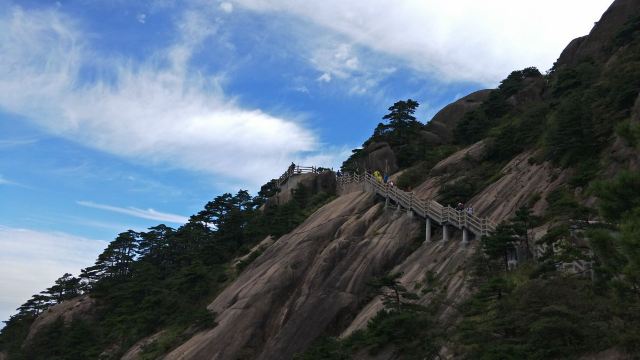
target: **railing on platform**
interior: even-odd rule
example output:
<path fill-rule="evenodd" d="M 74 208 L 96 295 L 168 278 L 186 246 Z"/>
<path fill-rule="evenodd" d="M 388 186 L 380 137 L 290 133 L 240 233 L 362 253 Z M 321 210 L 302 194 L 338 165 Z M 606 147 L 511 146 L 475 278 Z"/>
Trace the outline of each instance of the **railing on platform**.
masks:
<path fill-rule="evenodd" d="M 285 183 L 291 176 L 299 174 L 310 173 L 319 173 L 318 168 L 313 166 L 308 166 L 292 165 L 278 178 L 277 183 L 278 188 Z"/>
<path fill-rule="evenodd" d="M 444 206 L 433 200 L 424 201 L 416 197 L 413 192 L 407 192 L 400 189 L 387 183 L 383 183 L 367 172 L 363 175 L 348 173 L 344 173 L 337 177 L 337 182 L 340 187 L 351 183 L 363 183 L 371 190 L 385 197 L 390 199 L 409 211 L 413 211 L 422 217 L 429 218 L 440 224 L 449 224 L 461 229 L 465 228 L 477 235 L 487 235 L 495 230 L 496 224 L 487 218 L 480 218 L 465 211 L 459 211 L 448 206 Z"/>

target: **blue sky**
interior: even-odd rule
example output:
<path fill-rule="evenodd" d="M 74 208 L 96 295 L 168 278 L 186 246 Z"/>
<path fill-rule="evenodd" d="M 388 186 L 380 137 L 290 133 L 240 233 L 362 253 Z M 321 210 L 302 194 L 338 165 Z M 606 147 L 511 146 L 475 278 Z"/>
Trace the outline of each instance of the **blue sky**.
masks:
<path fill-rule="evenodd" d="M 76 274 L 81 267 L 90 265 L 107 242 L 126 229 L 140 230 L 161 223 L 177 227 L 217 194 L 242 188 L 252 190 L 281 173 L 290 162 L 337 167 L 371 132 L 393 101 L 410 98 L 420 101 L 419 120 L 426 122 L 444 105 L 475 90 L 494 86 L 512 70 L 533 66 L 548 70 L 568 41 L 587 32 L 609 4 L 609 0 L 533 1 L 423 1 L 339 0 L 307 1 L 282 0 L 106 1 L 94 0 L 56 1 L 0 1 L 0 253 L 0 319 L 6 319 L 16 307 L 66 271 Z"/>

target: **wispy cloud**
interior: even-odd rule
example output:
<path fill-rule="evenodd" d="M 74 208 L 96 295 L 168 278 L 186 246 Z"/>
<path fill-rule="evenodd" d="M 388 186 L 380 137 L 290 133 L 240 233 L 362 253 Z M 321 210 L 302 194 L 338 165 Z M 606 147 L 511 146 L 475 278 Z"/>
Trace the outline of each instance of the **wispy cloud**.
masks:
<path fill-rule="evenodd" d="M 89 201 L 77 201 L 76 203 L 79 205 L 92 208 L 114 212 L 136 217 L 151 220 L 181 224 L 188 222 L 189 218 L 181 215 L 160 212 L 150 208 L 145 210 L 134 207 L 120 207 L 96 203 Z"/>
<path fill-rule="evenodd" d="M 23 184 L 6 178 L 1 174 L 0 175 L 0 186 L 4 185 L 9 186 L 14 186 L 23 188 L 27 189 L 31 189 L 32 188 L 28 186 Z"/>
<path fill-rule="evenodd" d="M 0 174 L 0 185 L 11 185 L 15 184 L 13 182 L 6 179 Z"/>
<path fill-rule="evenodd" d="M 38 142 L 38 139 L 0 139 L 0 149 L 5 148 L 9 148 L 19 146 L 30 145 Z"/>
<path fill-rule="evenodd" d="M 14 5 L 0 15 L 0 54 L 0 108 L 22 115 L 49 132 L 110 153 L 155 164 L 206 172 L 240 180 L 253 186 L 261 184 L 268 176 L 276 176 L 298 154 L 317 150 L 319 145 L 316 135 L 297 119 L 275 116 L 258 109 L 243 108 L 236 100 L 223 92 L 218 74 L 207 74 L 192 65 L 191 58 L 205 40 L 216 34 L 217 26 L 214 16 L 205 9 L 186 9 L 177 21 L 175 42 L 142 62 L 124 58 L 109 58 L 94 52 L 80 25 L 58 10 L 24 10 Z M 94 68 L 97 73 L 106 75 L 90 81 L 82 77 L 82 68 Z"/>
<path fill-rule="evenodd" d="M 499 0 L 484 2 L 475 0 L 443 1 L 410 0 L 398 2 L 391 2 L 384 0 L 336 0 L 314 1 L 280 0 L 234 0 L 235 3 L 247 9 L 268 14 L 285 14 L 298 19 L 301 24 L 313 23 L 322 27 L 315 36 L 305 38 L 317 38 L 327 33 L 340 34 L 348 45 L 355 44 L 373 51 L 373 56 L 359 56 L 357 47 L 343 59 L 337 51 L 330 58 L 339 64 L 337 75 L 357 59 L 361 64 L 382 56 L 389 56 L 395 59 L 396 65 L 402 62 L 423 73 L 433 75 L 441 81 L 472 81 L 493 85 L 513 70 L 533 65 L 545 70 L 550 67 L 566 44 L 575 37 L 586 34 L 611 2 L 611 0 L 539 0 L 533 8 L 531 3 L 523 1 Z"/>
<path fill-rule="evenodd" d="M 15 313 L 15 309 L 32 295 L 52 285 L 54 280 L 66 272 L 78 274 L 80 269 L 93 263 L 100 252 L 108 244 L 103 241 L 85 238 L 65 233 L 55 232 L 46 232 L 34 230 L 8 227 L 0 225 L 0 270 L 0 320 L 6 320 L 11 314 Z"/>

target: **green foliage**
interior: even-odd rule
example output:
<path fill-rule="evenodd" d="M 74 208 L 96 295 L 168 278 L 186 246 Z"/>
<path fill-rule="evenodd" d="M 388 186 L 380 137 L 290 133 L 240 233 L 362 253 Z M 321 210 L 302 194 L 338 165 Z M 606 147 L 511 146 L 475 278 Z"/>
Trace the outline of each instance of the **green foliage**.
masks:
<path fill-rule="evenodd" d="M 406 300 L 414 300 L 418 297 L 406 289 L 399 280 L 403 273 L 396 273 L 394 274 L 389 274 L 381 277 L 375 278 L 368 284 L 379 290 L 378 291 L 378 295 L 382 297 L 384 305 L 395 309 L 399 311 L 402 307 L 407 305 Z"/>
<path fill-rule="evenodd" d="M 264 252 L 264 248 L 259 248 L 254 251 L 253 251 L 248 255 L 246 259 L 240 260 L 236 266 L 236 267 L 239 272 L 241 272 L 252 262 L 257 258 Z"/>
<path fill-rule="evenodd" d="M 640 144 L 640 125 L 633 123 L 628 119 L 621 122 L 616 126 L 615 130 L 616 134 L 626 141 L 629 146 L 636 147 Z"/>
<path fill-rule="evenodd" d="M 264 211 L 257 210 L 265 202 L 266 190 L 254 199 L 244 189 L 234 195 L 224 194 L 207 203 L 202 211 L 190 218 L 189 222 L 176 230 L 161 224 L 144 232 L 127 231 L 118 235 L 98 257 L 94 265 L 83 270 L 79 279 L 65 273 L 54 285 L 25 303 L 0 332 L 0 347 L 9 350 L 12 358 L 47 359 L 72 359 L 95 358 L 107 348 L 111 348 L 112 357 L 117 357 L 137 340 L 166 328 L 161 338 L 145 350 L 146 358 L 155 358 L 180 342 L 188 333 L 215 326 L 213 315 L 205 307 L 223 287 L 229 277 L 228 269 L 232 260 L 241 254 L 243 250 L 268 235 L 278 236 L 291 230 L 319 207 L 332 199 L 332 195 L 324 193 L 315 194 L 303 186 L 294 189 L 293 200 L 283 206 L 267 205 Z M 50 306 L 82 293 L 86 293 L 97 300 L 98 305 L 95 319 L 65 325 L 60 321 L 38 334 L 28 348 L 21 348 L 29 326 L 36 316 Z M 258 251 L 249 258 L 260 256 Z"/>
<path fill-rule="evenodd" d="M 587 219 L 591 212 L 591 210 L 583 206 L 578 202 L 570 188 L 562 186 L 549 193 L 546 197 L 548 204 L 547 210 L 544 217 L 548 220 L 553 219 L 577 220 L 582 219 Z"/>
<path fill-rule="evenodd" d="M 546 144 L 547 158 L 563 166 L 566 166 L 596 156 L 599 150 L 596 140 L 591 114 L 586 111 L 586 106 L 578 96 L 572 96 L 564 101 L 559 105 L 551 119 L 550 127 L 546 136 Z"/>
<path fill-rule="evenodd" d="M 494 242 L 493 247 L 483 246 L 489 256 L 477 262 L 473 283 L 478 290 L 462 308 L 463 320 L 454 333 L 461 350 L 468 359 L 526 359 L 577 358 L 582 354 L 596 352 L 613 347 L 621 347 L 631 354 L 637 354 L 640 349 L 640 309 L 637 305 L 640 298 L 640 207 L 636 185 L 638 174 L 625 172 L 606 182 L 598 182 L 594 187 L 594 193 L 598 196 L 601 213 L 610 220 L 620 224 L 619 228 L 603 227 L 587 229 L 586 234 L 595 259 L 593 278 L 566 276 L 555 271 L 554 263 L 574 261 L 571 253 L 556 255 L 549 261 L 543 261 L 532 267 L 520 266 L 516 271 L 507 273 L 492 265 L 492 259 L 498 259 L 503 248 L 499 246 L 509 242 L 508 232 L 500 227 L 493 236 L 482 240 Z M 577 204 L 565 187 L 548 196 L 551 209 L 556 215 L 565 212 L 570 214 Z M 561 225 L 550 229 L 540 242 L 558 245 L 570 236 L 569 226 Z M 520 211 L 516 218 L 526 218 L 526 213 Z M 507 234 L 502 242 L 498 241 L 503 233 Z"/>
<path fill-rule="evenodd" d="M 416 121 L 416 119 L 413 115 L 415 111 L 419 105 L 418 102 L 411 99 L 404 101 L 399 101 L 393 104 L 389 109 L 389 114 L 383 116 L 383 119 L 388 120 L 390 127 L 399 129 L 411 123 Z"/>
<path fill-rule="evenodd" d="M 637 39 L 640 31 L 640 17 L 635 17 L 628 20 L 625 25 L 616 35 L 614 39 L 614 47 L 620 47 L 626 45 L 635 39 Z"/>
<path fill-rule="evenodd" d="M 518 154 L 536 144 L 543 133 L 546 123 L 546 117 L 549 111 L 548 105 L 533 105 L 525 110 L 522 114 L 517 115 L 505 124 L 493 129 L 489 134 L 490 138 L 487 150 L 487 158 L 493 161 L 499 162 L 509 160 Z"/>
<path fill-rule="evenodd" d="M 536 68 L 531 67 L 521 70 L 512 72 L 507 78 L 503 80 L 498 88 L 491 93 L 486 101 L 477 109 L 467 113 L 454 129 L 454 141 L 459 144 L 472 144 L 486 137 L 490 132 L 490 130 L 503 123 L 502 119 L 513 110 L 511 105 L 507 100 L 519 91 L 525 86 L 527 79 L 538 78 L 542 76 Z M 516 129 L 507 128 L 503 131 L 512 132 Z M 499 143 L 506 145 L 503 137 Z"/>
<path fill-rule="evenodd" d="M 402 307 L 398 309 L 384 309 L 369 321 L 366 328 L 355 332 L 350 336 L 344 339 L 337 339 L 333 337 L 323 337 L 302 354 L 298 354 L 294 358 L 298 360 L 335 360 L 352 359 L 356 353 L 365 352 L 373 356 L 386 349 L 391 349 L 399 358 L 420 360 L 425 359 L 436 359 L 443 341 L 444 331 L 435 321 L 435 308 L 415 305 Z"/>
<path fill-rule="evenodd" d="M 363 143 L 363 147 L 379 142 L 385 142 L 389 144 L 395 155 L 399 166 L 403 168 L 411 166 L 422 159 L 421 156 L 425 153 L 426 149 L 423 139 L 422 132 L 424 125 L 415 119 L 414 115 L 415 111 L 419 105 L 417 101 L 409 99 L 405 101 L 399 101 L 395 103 L 389 109 L 389 113 L 382 117 L 389 123 L 379 123 L 375 129 L 373 135 Z M 351 156 L 342 164 L 341 170 L 351 172 L 365 170 L 358 167 L 358 163 L 364 159 L 367 155 L 363 149 L 354 149 Z"/>
<path fill-rule="evenodd" d="M 81 320 L 76 320 L 67 325 L 59 318 L 51 324 L 44 326 L 39 336 L 33 339 L 22 355 L 26 359 L 41 360 L 48 360 L 53 359 L 58 360 L 97 359 L 102 351 L 99 345 L 100 332 L 91 324 Z"/>
<path fill-rule="evenodd" d="M 568 184 L 574 187 L 582 187 L 587 186 L 590 182 L 596 178 L 599 173 L 601 169 L 600 163 L 599 159 L 595 158 L 591 158 L 580 162 L 574 167 L 574 172 L 571 178 L 569 179 Z"/>
<path fill-rule="evenodd" d="M 472 169 L 465 172 L 464 176 L 452 182 L 443 184 L 438 194 L 438 200 L 441 204 L 454 206 L 459 202 L 466 203 L 480 190 L 499 179 L 502 175 L 501 171 L 502 163 L 497 163 L 487 161 L 472 165 Z"/>
<path fill-rule="evenodd" d="M 558 98 L 572 91 L 582 90 L 587 88 L 594 83 L 598 76 L 599 69 L 597 65 L 590 61 L 584 61 L 573 67 L 565 67 L 555 72 L 554 80 L 552 84 L 551 91 L 554 96 Z"/>
<path fill-rule="evenodd" d="M 397 184 L 400 188 L 407 189 L 415 187 L 423 182 L 428 178 L 430 170 L 440 161 L 447 157 L 456 151 L 457 148 L 453 146 L 442 145 L 428 150 L 425 155 L 424 160 L 417 165 L 406 170 L 398 177 Z"/>
<path fill-rule="evenodd" d="M 443 204 L 454 206 L 454 204 L 461 203 L 466 203 L 479 189 L 478 185 L 472 178 L 463 178 L 452 183 L 443 185 L 439 192 L 439 201 Z"/>
<path fill-rule="evenodd" d="M 502 287 L 502 297 L 485 296 L 487 290 L 482 290 L 469 301 L 463 309 L 464 319 L 457 330 L 457 338 L 468 358 L 479 359 L 542 359 L 574 357 L 582 353 L 604 349 L 612 344 L 607 332 L 609 326 L 601 320 L 608 316 L 609 312 L 605 304 L 592 293 L 588 283 L 579 279 L 561 278 L 525 281 L 522 285 L 510 289 Z M 494 280 L 488 282 L 485 287 L 490 287 Z"/>
<path fill-rule="evenodd" d="M 625 218 L 636 208 L 640 207 L 640 173 L 636 172 L 623 171 L 610 181 L 601 181 L 593 184 L 593 190 L 599 199 L 599 206 L 601 215 L 606 219 L 613 221 Z"/>

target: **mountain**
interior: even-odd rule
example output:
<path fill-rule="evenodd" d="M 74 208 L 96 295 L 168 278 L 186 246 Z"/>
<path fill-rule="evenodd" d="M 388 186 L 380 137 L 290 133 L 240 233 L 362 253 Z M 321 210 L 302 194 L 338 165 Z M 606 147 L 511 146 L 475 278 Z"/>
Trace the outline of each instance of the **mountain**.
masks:
<path fill-rule="evenodd" d="M 410 100 L 395 103 L 370 138 L 345 161 L 340 178 L 327 169 L 289 169 L 281 179 L 271 181 L 253 198 L 245 192 L 218 196 L 179 230 L 159 226 L 144 233 L 123 232 L 81 278 L 79 290 L 55 300 L 49 291 L 42 305 L 36 296 L 0 333 L 1 358 L 246 359 L 422 359 L 426 358 L 485 359 L 630 359 L 640 352 L 640 220 L 640 0 L 616 0 L 588 35 L 571 41 L 547 75 L 533 68 L 514 71 L 495 89 L 477 91 L 443 108 L 425 125 L 411 116 L 417 105 Z M 387 173 L 411 204 L 387 196 L 389 189 L 348 175 L 366 170 Z M 438 209 L 451 215 L 447 221 L 426 223 L 419 206 L 435 204 L 472 207 L 474 215 Z M 463 234 L 461 221 L 483 221 L 491 234 Z"/>

